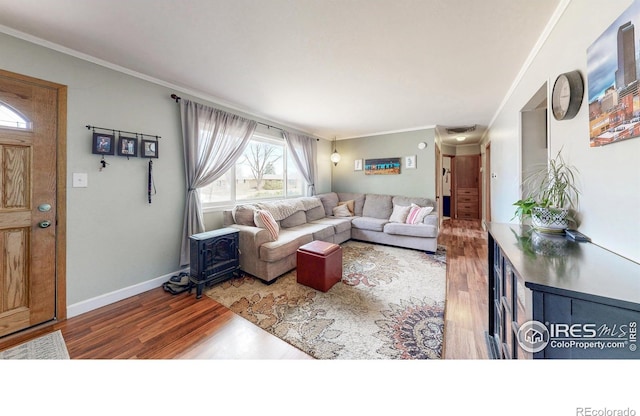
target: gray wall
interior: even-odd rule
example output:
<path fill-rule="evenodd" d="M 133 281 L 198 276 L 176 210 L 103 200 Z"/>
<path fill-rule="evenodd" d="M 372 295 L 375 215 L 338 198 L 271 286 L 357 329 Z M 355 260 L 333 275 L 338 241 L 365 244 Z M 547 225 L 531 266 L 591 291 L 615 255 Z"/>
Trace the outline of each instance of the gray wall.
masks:
<path fill-rule="evenodd" d="M 67 181 L 58 186 L 67 186 L 67 306 L 71 306 L 106 298 L 113 300 L 150 281 L 178 271 L 185 194 L 183 152 L 178 105 L 169 97 L 174 91 L 185 97 L 189 96 L 150 80 L 145 80 L 4 34 L 0 34 L 0 68 L 68 86 Z M 159 159 L 152 160 L 157 192 L 150 205 L 147 201 L 147 159 L 107 156 L 108 167 L 99 172 L 100 156 L 91 154 L 91 133 L 85 125 L 91 125 L 160 136 Z M 328 164 L 328 143 L 322 140 L 319 190 L 330 190 L 330 172 Z M 88 172 L 88 188 L 71 188 L 71 179 L 74 172 Z"/>
<path fill-rule="evenodd" d="M 434 145 L 435 129 L 426 129 L 415 131 L 389 134 L 345 140 L 338 140 L 336 145 L 342 159 L 335 168 L 331 163 L 333 173 L 332 182 L 332 190 L 338 192 L 355 192 L 427 197 L 435 200 L 435 149 Z M 401 157 L 401 173 L 397 175 L 365 175 L 364 171 L 354 171 L 354 159 L 373 159 L 387 157 Z M 416 155 L 416 169 L 406 169 L 404 162 L 405 156 Z M 426 142 L 428 148 L 421 150 L 417 147 L 419 142 Z"/>
<path fill-rule="evenodd" d="M 497 115 L 487 135 L 487 139 L 491 141 L 491 169 L 495 176 L 491 181 L 491 200 L 492 220 L 496 222 L 510 222 L 514 212 L 513 202 L 520 198 L 519 186 L 522 168 L 520 159 L 521 145 L 520 112 L 545 83 L 551 89 L 557 76 L 567 71 L 580 70 L 585 80 L 585 91 L 588 87 L 587 70 L 587 49 L 626 9 L 632 2 L 628 0 L 610 0 L 598 7 L 587 1 L 570 1 L 544 43 L 534 56 Z M 556 121 L 551 115 L 548 125 L 548 154 L 554 157 L 561 148 L 565 160 L 576 166 L 580 173 L 578 185 L 582 191 L 579 210 L 581 218 L 580 231 L 592 238 L 593 242 L 630 259 L 640 263 L 640 222 L 637 217 L 640 204 L 640 137 L 605 146 L 590 148 L 589 143 L 589 111 L 588 96 L 586 92 L 579 113 L 571 120 Z"/>

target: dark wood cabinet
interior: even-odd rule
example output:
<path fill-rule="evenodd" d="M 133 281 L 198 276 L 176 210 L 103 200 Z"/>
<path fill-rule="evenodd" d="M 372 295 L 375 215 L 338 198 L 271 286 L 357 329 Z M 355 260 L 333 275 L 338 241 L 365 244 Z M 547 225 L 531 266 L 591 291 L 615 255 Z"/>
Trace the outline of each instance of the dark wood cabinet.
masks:
<path fill-rule="evenodd" d="M 489 317 L 488 343 L 491 357 L 512 359 L 535 358 L 583 359 L 587 358 L 622 359 L 639 358 L 637 332 L 640 321 L 640 265 L 591 243 L 578 243 L 559 235 L 550 236 L 539 234 L 527 226 L 490 223 L 488 227 Z"/>
<path fill-rule="evenodd" d="M 479 155 L 470 155 L 468 156 L 457 156 L 453 159 L 454 163 L 454 196 L 455 218 L 462 219 L 480 219 L 480 194 L 479 190 L 480 164 L 480 159 Z"/>

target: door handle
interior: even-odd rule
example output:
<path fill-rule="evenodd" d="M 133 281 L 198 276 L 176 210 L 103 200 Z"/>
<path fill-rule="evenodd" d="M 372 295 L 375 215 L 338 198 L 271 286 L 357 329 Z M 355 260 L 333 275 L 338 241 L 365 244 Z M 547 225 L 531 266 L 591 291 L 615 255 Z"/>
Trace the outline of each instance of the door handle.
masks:
<path fill-rule="evenodd" d="M 51 222 L 47 220 L 37 223 L 39 227 L 45 229 L 43 228 L 48 228 L 51 224 Z"/>

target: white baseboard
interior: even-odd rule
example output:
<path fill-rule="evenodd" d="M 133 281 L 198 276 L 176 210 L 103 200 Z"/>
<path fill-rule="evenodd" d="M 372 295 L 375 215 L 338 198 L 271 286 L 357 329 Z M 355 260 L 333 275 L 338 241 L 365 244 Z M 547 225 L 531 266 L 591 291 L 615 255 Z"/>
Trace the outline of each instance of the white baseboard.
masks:
<path fill-rule="evenodd" d="M 181 272 L 188 272 L 189 268 L 185 268 L 141 283 L 121 289 L 67 306 L 67 319 L 119 301 L 127 298 L 161 286 L 168 281 L 171 276 L 179 274 Z"/>

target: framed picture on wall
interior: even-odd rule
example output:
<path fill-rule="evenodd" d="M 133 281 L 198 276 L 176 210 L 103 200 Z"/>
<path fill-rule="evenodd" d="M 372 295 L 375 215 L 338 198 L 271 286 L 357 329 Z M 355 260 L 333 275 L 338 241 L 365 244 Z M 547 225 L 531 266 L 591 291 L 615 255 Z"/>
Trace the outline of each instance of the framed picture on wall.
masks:
<path fill-rule="evenodd" d="M 138 138 L 133 138 L 120 136 L 119 140 L 118 149 L 118 155 L 130 157 L 137 157 L 138 153 L 137 147 L 138 145 Z"/>
<path fill-rule="evenodd" d="M 405 159 L 405 168 L 408 169 L 416 169 L 416 155 L 412 155 L 410 156 L 406 156 Z"/>
<path fill-rule="evenodd" d="M 354 171 L 362 171 L 363 169 L 363 159 L 356 159 L 354 162 Z"/>
<path fill-rule="evenodd" d="M 109 134 L 97 133 L 93 132 L 92 149 L 92 154 L 115 155 L 115 142 L 114 135 Z"/>
<path fill-rule="evenodd" d="M 142 139 L 141 142 L 141 158 L 158 158 L 158 142 L 153 140 L 146 140 Z"/>
<path fill-rule="evenodd" d="M 401 158 L 382 158 L 380 159 L 366 159 L 364 166 L 366 175 L 379 175 L 400 174 Z"/>

